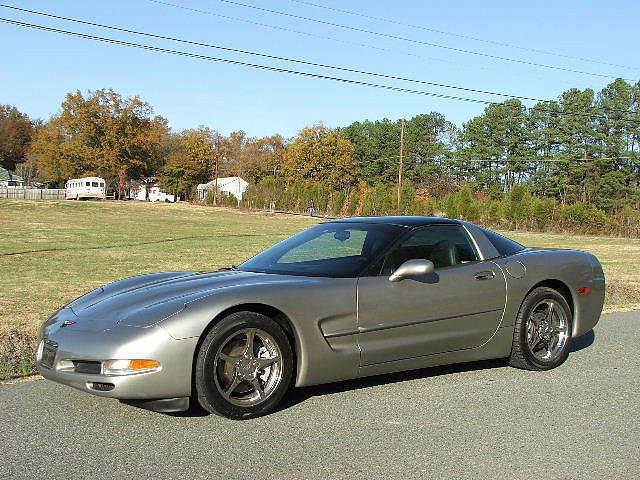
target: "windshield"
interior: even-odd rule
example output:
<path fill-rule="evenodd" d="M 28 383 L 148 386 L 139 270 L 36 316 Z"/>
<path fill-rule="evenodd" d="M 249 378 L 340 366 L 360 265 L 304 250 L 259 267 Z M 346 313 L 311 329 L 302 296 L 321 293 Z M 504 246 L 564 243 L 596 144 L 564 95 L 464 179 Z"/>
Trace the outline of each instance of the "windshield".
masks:
<path fill-rule="evenodd" d="M 281 242 L 240 265 L 238 269 L 244 271 L 298 275 L 338 277 L 354 277 L 363 271 L 405 228 L 397 225 L 366 223 L 341 223 L 335 222 L 316 225 Z"/>

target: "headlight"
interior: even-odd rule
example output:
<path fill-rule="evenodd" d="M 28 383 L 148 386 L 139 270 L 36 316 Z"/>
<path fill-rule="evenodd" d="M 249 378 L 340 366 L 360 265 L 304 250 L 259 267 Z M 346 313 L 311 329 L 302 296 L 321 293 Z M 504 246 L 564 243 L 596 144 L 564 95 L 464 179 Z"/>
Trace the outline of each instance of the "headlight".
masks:
<path fill-rule="evenodd" d="M 157 360 L 141 359 L 115 359 L 111 360 L 102 361 L 102 375 L 125 375 L 155 371 L 160 370 L 160 364 Z"/>
<path fill-rule="evenodd" d="M 40 341 L 35 354 L 36 360 L 36 362 L 40 362 L 42 358 L 44 346 L 44 340 L 42 340 Z"/>

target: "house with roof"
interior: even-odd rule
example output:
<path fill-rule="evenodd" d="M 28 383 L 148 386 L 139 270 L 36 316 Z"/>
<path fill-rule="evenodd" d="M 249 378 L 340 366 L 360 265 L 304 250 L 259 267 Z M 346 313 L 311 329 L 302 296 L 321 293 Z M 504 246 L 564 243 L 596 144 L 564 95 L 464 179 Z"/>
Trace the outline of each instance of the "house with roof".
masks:
<path fill-rule="evenodd" d="M 239 177 L 221 177 L 204 184 L 199 184 L 196 188 L 198 197 L 200 200 L 204 200 L 208 192 L 216 190 L 222 194 L 232 195 L 239 201 L 240 201 L 249 184 L 243 179 Z"/>
<path fill-rule="evenodd" d="M 23 177 L 10 173 L 7 169 L 0 167 L 0 187 L 5 187 L 11 188 L 24 187 L 24 181 Z"/>

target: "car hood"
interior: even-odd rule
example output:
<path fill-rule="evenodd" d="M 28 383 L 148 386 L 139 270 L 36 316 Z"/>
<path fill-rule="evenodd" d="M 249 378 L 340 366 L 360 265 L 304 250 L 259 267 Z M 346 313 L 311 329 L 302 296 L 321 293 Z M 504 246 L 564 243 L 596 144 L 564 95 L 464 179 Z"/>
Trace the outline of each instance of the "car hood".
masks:
<path fill-rule="evenodd" d="M 214 293 L 219 290 L 228 288 L 283 281 L 291 277 L 260 273 L 233 271 L 208 273 L 188 272 L 170 272 L 132 277 L 103 286 L 73 301 L 63 309 L 73 313 L 74 330 L 100 330 L 117 325 L 149 326 L 182 310 L 189 302 Z"/>

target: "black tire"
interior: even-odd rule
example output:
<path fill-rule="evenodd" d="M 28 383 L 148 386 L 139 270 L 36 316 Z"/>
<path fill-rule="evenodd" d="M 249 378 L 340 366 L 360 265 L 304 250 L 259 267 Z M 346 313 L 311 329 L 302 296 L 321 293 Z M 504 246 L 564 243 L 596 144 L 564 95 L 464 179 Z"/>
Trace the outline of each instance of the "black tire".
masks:
<path fill-rule="evenodd" d="M 540 287 L 531 291 L 524 300 L 519 310 L 515 324 L 511 355 L 508 360 L 510 365 L 519 368 L 529 370 L 549 370 L 562 364 L 567 358 L 570 352 L 573 317 L 569 306 L 564 296 L 552 288 Z"/>
<path fill-rule="evenodd" d="M 293 351 L 285 333 L 278 323 L 266 316 L 252 312 L 237 312 L 223 319 L 210 330 L 203 341 L 197 355 L 195 371 L 196 392 L 200 405 L 207 411 L 232 419 L 249 419 L 267 414 L 275 409 L 289 388 L 293 372 Z"/>

